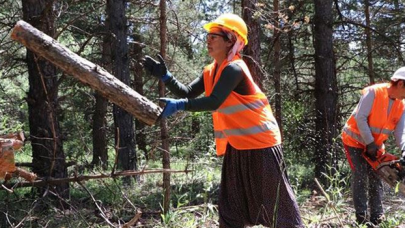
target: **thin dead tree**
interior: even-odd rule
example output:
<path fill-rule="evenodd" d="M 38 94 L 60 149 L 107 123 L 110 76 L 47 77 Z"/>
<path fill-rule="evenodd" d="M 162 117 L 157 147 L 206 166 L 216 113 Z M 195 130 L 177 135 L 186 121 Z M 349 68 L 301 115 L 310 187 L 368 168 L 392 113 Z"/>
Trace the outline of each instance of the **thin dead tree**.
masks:
<path fill-rule="evenodd" d="M 372 41 L 372 34 L 370 28 L 371 24 L 370 13 L 370 4 L 369 0 L 366 0 L 364 1 L 366 25 L 365 29 L 366 41 L 367 53 L 368 67 L 367 72 L 368 70 L 368 75 L 370 80 L 370 84 L 374 84 L 375 83 L 374 68 L 372 52 L 373 48 Z"/>
<path fill-rule="evenodd" d="M 159 9 L 160 7 L 160 52 L 163 58 L 167 57 L 166 56 L 167 42 L 167 28 L 166 21 L 167 23 L 166 6 L 166 0 L 160 0 Z M 163 168 L 166 169 L 170 169 L 170 161 L 169 136 L 167 126 L 167 121 L 163 118 L 160 123 L 163 154 L 162 158 Z M 170 173 L 164 173 L 163 176 L 164 202 L 163 200 L 163 212 L 164 214 L 168 213 L 170 205 L 170 194 L 171 196 L 170 187 Z M 159 79 L 159 96 L 164 98 L 165 94 L 165 86 L 163 82 Z"/>

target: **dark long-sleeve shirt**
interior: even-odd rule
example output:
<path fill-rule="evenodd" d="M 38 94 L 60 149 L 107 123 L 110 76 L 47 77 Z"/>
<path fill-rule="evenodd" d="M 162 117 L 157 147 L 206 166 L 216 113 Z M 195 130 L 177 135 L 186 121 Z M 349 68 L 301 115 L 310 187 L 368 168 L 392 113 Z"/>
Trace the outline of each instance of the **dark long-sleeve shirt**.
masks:
<path fill-rule="evenodd" d="M 242 95 L 254 94 L 254 88 L 250 81 L 245 77 L 241 67 L 234 63 L 232 63 L 225 67 L 218 81 L 214 87 L 212 93 L 207 97 L 197 97 L 205 92 L 203 75 L 200 76 L 193 81 L 189 85 L 185 85 L 180 82 L 174 77 L 165 82 L 166 87 L 175 95 L 180 98 L 188 98 L 185 106 L 185 110 L 190 111 L 212 111 L 218 109 L 228 96 L 233 91 Z"/>

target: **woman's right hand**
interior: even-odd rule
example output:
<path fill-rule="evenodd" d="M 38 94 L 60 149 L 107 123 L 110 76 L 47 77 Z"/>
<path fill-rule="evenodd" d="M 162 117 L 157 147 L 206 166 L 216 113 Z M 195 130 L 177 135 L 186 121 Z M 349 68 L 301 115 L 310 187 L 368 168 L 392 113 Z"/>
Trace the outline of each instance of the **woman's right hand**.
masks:
<path fill-rule="evenodd" d="M 373 142 L 367 145 L 366 146 L 366 152 L 368 156 L 372 161 L 376 161 L 377 157 L 377 153 L 379 149 L 379 147 L 375 144 L 374 140 Z"/>
<path fill-rule="evenodd" d="M 167 69 L 165 62 L 163 58 L 160 54 L 157 54 L 159 61 L 157 61 L 151 57 L 147 55 L 141 60 L 142 62 L 143 67 L 151 74 L 155 77 L 162 80 L 166 77 L 167 79 L 168 75 L 170 78 L 170 73 Z"/>

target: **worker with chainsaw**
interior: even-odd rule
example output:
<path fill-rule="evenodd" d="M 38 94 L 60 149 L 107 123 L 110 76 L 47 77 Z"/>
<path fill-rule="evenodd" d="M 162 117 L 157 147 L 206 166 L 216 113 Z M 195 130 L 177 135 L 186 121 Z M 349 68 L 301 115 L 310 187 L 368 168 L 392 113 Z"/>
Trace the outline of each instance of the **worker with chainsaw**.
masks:
<path fill-rule="evenodd" d="M 212 111 L 217 155 L 224 156 L 223 163 L 219 197 L 219 223 L 221 228 L 236 228 L 261 224 L 267 226 L 282 228 L 303 227 L 295 196 L 289 182 L 283 157 L 280 132 L 267 99 L 265 95 L 254 82 L 247 66 L 241 57 L 240 52 L 248 42 L 247 35 L 247 27 L 243 19 L 234 14 L 223 14 L 213 21 L 205 25 L 208 53 L 215 60 L 204 68 L 202 75 L 186 86 L 174 78 L 167 69 L 163 58 L 158 54 L 159 62 L 146 55 L 143 61 L 143 65 L 152 75 L 162 80 L 170 91 L 181 99 L 161 98 L 166 104 L 161 117 L 168 117 L 181 110 L 190 111 Z M 204 97 L 197 97 L 204 93 Z"/>
<path fill-rule="evenodd" d="M 405 137 L 404 133 L 405 121 L 404 109 L 405 89 L 405 66 L 395 72 L 391 78 L 390 83 L 385 83 L 377 84 L 367 87 L 362 91 L 362 95 L 357 106 L 343 128 L 342 138 L 348 160 L 352 170 L 352 192 L 357 224 L 367 224 L 371 226 L 380 224 L 384 219 L 382 203 L 382 182 L 370 164 L 378 159 L 384 151 L 384 143 L 393 131 L 395 137 L 397 146 L 403 151 L 405 148 Z"/>

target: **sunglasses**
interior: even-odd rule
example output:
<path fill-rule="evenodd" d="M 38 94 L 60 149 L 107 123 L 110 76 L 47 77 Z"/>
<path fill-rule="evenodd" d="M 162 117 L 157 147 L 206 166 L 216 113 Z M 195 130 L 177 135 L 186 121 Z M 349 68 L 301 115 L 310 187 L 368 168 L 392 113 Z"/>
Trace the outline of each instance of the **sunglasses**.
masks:
<path fill-rule="evenodd" d="M 211 39 L 215 37 L 221 37 L 225 39 L 225 40 L 229 40 L 229 38 L 223 33 L 214 33 L 210 32 L 212 33 L 208 33 L 206 38 L 209 39 Z"/>

